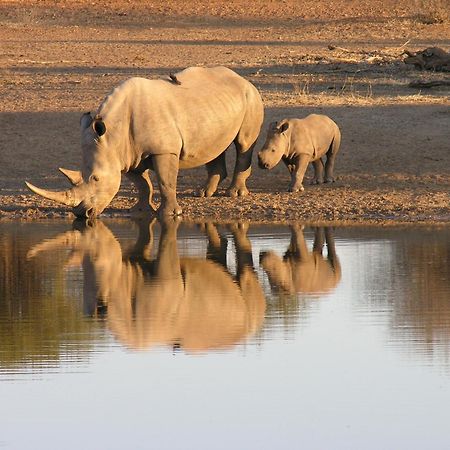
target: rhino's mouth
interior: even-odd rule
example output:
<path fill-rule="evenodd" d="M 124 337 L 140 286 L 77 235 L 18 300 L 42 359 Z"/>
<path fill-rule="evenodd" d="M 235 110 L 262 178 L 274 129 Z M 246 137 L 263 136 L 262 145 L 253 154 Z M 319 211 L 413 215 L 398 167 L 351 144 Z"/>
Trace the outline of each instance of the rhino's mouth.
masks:
<path fill-rule="evenodd" d="M 71 207 L 73 213 L 79 218 L 84 219 L 92 219 L 102 212 L 109 203 L 113 196 L 101 195 L 103 196 L 94 195 L 91 188 L 88 183 L 84 183 L 81 172 L 60 168 L 59 170 L 67 177 L 72 185 L 72 188 L 64 191 L 51 191 L 39 188 L 27 182 L 25 182 L 29 189 L 42 197 Z"/>
<path fill-rule="evenodd" d="M 270 164 L 266 163 L 264 163 L 261 161 L 259 161 L 259 168 L 264 169 L 271 169 L 271 168 Z"/>
<path fill-rule="evenodd" d="M 73 208 L 73 212 L 78 218 L 85 219 L 90 219 L 94 218 L 97 214 L 96 209 L 93 207 L 88 207 L 83 203 L 85 202 L 81 202 L 79 205 Z"/>
<path fill-rule="evenodd" d="M 274 166 L 268 162 L 263 161 L 263 160 L 260 156 L 258 159 L 258 165 L 260 169 L 267 169 L 269 170 Z"/>

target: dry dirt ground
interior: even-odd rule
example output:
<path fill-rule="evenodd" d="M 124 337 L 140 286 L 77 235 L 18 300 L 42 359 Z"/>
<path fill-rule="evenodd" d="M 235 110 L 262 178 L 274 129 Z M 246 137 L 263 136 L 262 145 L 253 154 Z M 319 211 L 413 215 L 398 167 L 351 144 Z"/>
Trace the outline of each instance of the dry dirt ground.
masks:
<path fill-rule="evenodd" d="M 79 118 L 83 112 L 95 109 L 114 86 L 130 76 L 161 77 L 191 65 L 226 65 L 247 78 L 260 90 L 265 104 L 265 121 L 260 142 L 270 121 L 287 117 L 301 117 L 313 112 L 328 114 L 340 125 L 343 138 L 336 165 L 337 182 L 331 185 L 310 186 L 306 180 L 303 194 L 286 193 L 290 175 L 281 165 L 269 172 L 259 170 L 254 157 L 252 175 L 248 182 L 251 196 L 232 200 L 224 196 L 225 182 L 217 197 L 209 199 L 195 198 L 194 193 L 205 179 L 205 168 L 181 172 L 178 183 L 179 201 L 187 219 L 242 219 L 282 221 L 303 220 L 310 222 L 450 223 L 450 104 L 448 87 L 437 87 L 420 91 L 407 85 L 413 80 L 449 80 L 449 73 L 421 72 L 403 63 L 403 50 L 417 50 L 436 45 L 450 52 L 450 23 L 446 14 L 449 1 L 371 0 L 363 1 L 343 0 L 281 0 L 139 1 L 116 0 L 105 2 L 81 0 L 3 0 L 0 6 L 0 219 L 23 218 L 70 217 L 70 211 L 34 196 L 24 186 L 24 179 L 42 187 L 60 189 L 68 186 L 56 167 L 76 168 L 80 167 Z M 126 216 L 133 201 L 132 187 L 125 183 L 105 214 L 112 216 Z M 233 163 L 234 151 L 229 151 L 229 164 Z"/>

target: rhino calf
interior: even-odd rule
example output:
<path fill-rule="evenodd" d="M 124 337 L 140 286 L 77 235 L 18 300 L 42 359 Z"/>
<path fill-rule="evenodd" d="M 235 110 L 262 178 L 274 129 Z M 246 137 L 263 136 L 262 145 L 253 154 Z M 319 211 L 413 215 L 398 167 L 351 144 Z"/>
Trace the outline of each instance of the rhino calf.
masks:
<path fill-rule="evenodd" d="M 333 174 L 335 158 L 339 150 L 341 138 L 340 130 L 334 121 L 324 115 L 312 114 L 302 119 L 284 119 L 279 122 L 274 122 L 269 125 L 266 142 L 258 154 L 259 167 L 263 169 L 273 169 L 281 159 L 286 165 L 291 175 L 291 182 L 289 186 L 289 192 L 304 191 L 302 183 L 308 164 L 313 161 L 315 174 L 311 184 L 317 184 L 334 181 Z M 326 155 L 325 165 L 321 158 Z"/>

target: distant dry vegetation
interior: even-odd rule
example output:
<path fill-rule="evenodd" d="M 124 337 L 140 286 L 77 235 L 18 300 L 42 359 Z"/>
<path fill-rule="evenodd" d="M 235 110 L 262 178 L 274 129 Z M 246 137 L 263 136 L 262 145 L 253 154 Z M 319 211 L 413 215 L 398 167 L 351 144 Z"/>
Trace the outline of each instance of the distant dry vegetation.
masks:
<path fill-rule="evenodd" d="M 428 24 L 445 23 L 450 22 L 450 0 L 415 0 L 415 4 L 417 12 L 416 16 L 418 21 L 424 24 Z"/>

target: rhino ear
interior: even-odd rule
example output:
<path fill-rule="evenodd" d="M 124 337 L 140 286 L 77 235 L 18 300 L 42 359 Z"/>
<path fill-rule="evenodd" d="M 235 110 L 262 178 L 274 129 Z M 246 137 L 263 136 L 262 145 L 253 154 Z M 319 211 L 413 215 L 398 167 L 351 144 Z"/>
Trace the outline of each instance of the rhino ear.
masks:
<path fill-rule="evenodd" d="M 289 123 L 288 122 L 284 122 L 284 124 L 283 122 L 279 128 L 279 132 L 282 133 L 286 131 L 289 127 Z"/>
<path fill-rule="evenodd" d="M 83 114 L 80 120 L 80 124 L 82 129 L 83 130 L 89 127 L 91 124 L 93 120 L 91 116 L 90 112 L 88 112 Z"/>
<path fill-rule="evenodd" d="M 269 130 L 273 131 L 277 130 L 277 123 L 275 120 L 273 123 L 272 121 L 269 125 Z"/>
<path fill-rule="evenodd" d="M 105 134 L 106 132 L 106 126 L 101 117 L 101 116 L 98 115 L 94 118 L 93 123 L 93 128 L 99 137 Z"/>

